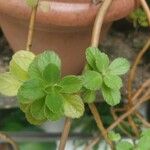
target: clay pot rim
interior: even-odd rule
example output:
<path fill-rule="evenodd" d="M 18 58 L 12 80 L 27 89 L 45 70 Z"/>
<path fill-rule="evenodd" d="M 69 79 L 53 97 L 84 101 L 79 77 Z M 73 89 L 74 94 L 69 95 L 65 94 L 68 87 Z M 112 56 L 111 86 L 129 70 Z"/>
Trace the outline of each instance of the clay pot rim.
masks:
<path fill-rule="evenodd" d="M 81 27 L 90 26 L 93 22 L 96 15 L 97 11 L 101 4 L 97 5 L 87 2 L 90 0 L 78 0 L 78 2 L 67 2 L 70 0 L 66 0 L 46 1 L 44 0 L 40 2 L 40 5 L 38 9 L 37 18 L 36 20 L 37 24 L 48 26 L 53 26 L 74 27 Z M 26 5 L 25 0 L 24 1 L 16 0 L 12 0 L 6 1 L 0 0 L 0 13 L 1 13 L 8 16 L 15 17 L 13 18 L 24 20 L 24 21 L 29 20 L 31 11 L 31 8 L 30 8 Z M 104 21 L 104 23 L 111 22 L 115 20 L 117 20 L 129 14 L 134 8 L 138 6 L 138 0 L 114 0 L 108 12 Z M 48 9 L 48 11 L 41 8 L 42 4 L 44 4 L 44 2 L 50 5 L 45 9 Z M 127 7 L 118 7 L 120 3 L 121 4 Z"/>

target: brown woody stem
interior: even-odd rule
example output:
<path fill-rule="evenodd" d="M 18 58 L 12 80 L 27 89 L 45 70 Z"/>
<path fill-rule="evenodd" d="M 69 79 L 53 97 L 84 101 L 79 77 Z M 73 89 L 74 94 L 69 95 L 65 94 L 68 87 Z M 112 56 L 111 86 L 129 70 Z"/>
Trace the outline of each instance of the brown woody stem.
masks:
<path fill-rule="evenodd" d="M 105 140 L 111 147 L 113 150 L 113 146 L 112 143 L 109 139 L 107 135 L 107 130 L 104 128 L 102 120 L 99 114 L 95 105 L 93 104 L 89 104 L 89 109 L 90 107 L 91 112 L 93 115 L 97 125 L 100 130 L 101 133 Z"/>
<path fill-rule="evenodd" d="M 7 135 L 3 133 L 0 133 L 0 140 L 2 140 L 10 144 L 14 150 L 19 150 L 19 148 L 14 140 Z"/>
<path fill-rule="evenodd" d="M 30 51 L 32 47 L 33 35 L 35 23 L 37 10 L 38 4 L 38 2 L 36 6 L 32 8 L 32 12 L 31 13 L 29 27 L 27 40 L 26 49 L 28 51 Z"/>
<path fill-rule="evenodd" d="M 72 119 L 70 118 L 66 118 L 63 130 L 62 135 L 61 137 L 59 146 L 58 150 L 64 150 L 65 148 L 69 133 L 71 127 Z"/>

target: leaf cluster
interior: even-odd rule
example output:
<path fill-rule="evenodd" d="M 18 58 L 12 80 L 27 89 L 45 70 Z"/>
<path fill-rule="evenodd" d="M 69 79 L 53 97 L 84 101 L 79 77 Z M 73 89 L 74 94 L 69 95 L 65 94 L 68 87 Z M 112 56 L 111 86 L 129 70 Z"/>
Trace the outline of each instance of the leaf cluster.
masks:
<path fill-rule="evenodd" d="M 36 56 L 30 65 L 28 69 L 28 71 L 29 79 L 23 83 L 21 87 L 19 89 L 17 95 L 18 101 L 21 109 L 25 114 L 28 121 L 33 124 L 40 124 L 47 120 L 51 120 L 54 121 L 59 119 L 64 115 L 68 117 L 74 118 L 78 118 L 83 115 L 84 109 L 84 105 L 82 101 L 82 100 L 78 94 L 82 86 L 82 81 L 77 76 L 71 75 L 66 76 L 62 78 L 61 75 L 61 63 L 60 59 L 57 54 L 52 51 L 46 51 Z"/>
<path fill-rule="evenodd" d="M 47 120 L 51 120 L 54 121 L 59 119 L 64 116 L 72 118 L 78 118 L 82 116 L 84 112 L 84 102 L 90 103 L 94 101 L 96 96 L 96 91 L 101 91 L 104 98 L 106 102 L 110 105 L 114 106 L 120 102 L 120 89 L 122 86 L 122 81 L 119 75 L 121 75 L 127 72 L 129 68 L 129 63 L 126 59 L 122 58 L 118 58 L 111 62 L 106 54 L 99 51 L 99 49 L 90 47 L 86 51 L 86 58 L 88 63 L 86 68 L 84 72 L 81 76 L 69 75 L 62 77 L 61 72 L 61 61 L 58 55 L 53 51 L 45 51 L 40 54 L 35 56 L 32 52 L 24 51 L 23 50 L 15 53 L 10 63 L 10 67 L 9 72 L 1 74 L 0 77 L 1 84 L 0 85 L 0 91 L 3 95 L 12 96 L 17 96 L 18 101 L 20 109 L 25 113 L 27 120 L 31 123 L 36 125 L 42 123 Z"/>
<path fill-rule="evenodd" d="M 87 65 L 84 71 L 82 78 L 83 83 L 83 87 L 84 87 L 82 96 L 85 102 L 90 103 L 94 101 L 96 96 L 96 93 L 97 91 L 102 93 L 104 99 L 109 105 L 113 106 L 119 104 L 121 98 L 120 89 L 123 85 L 122 80 L 120 77 L 120 75 L 122 75 L 126 73 L 129 70 L 130 66 L 129 62 L 124 58 L 118 58 L 114 60 L 110 63 L 109 57 L 105 53 L 101 52 L 98 48 L 90 47 L 86 50 L 86 55 Z"/>

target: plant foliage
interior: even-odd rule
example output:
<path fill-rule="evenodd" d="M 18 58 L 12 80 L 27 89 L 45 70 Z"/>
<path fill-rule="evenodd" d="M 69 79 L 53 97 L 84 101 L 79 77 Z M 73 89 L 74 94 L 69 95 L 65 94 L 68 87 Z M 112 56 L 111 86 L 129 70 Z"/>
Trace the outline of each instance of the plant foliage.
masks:
<path fill-rule="evenodd" d="M 124 58 L 118 58 L 110 62 L 109 58 L 106 54 L 102 52 L 97 48 L 89 47 L 86 51 L 87 66 L 84 72 L 82 78 L 84 90 L 83 88 L 83 94 L 82 96 L 85 102 L 90 103 L 94 101 L 95 99 L 96 91 L 101 92 L 105 101 L 110 105 L 113 106 L 119 104 L 121 99 L 120 88 L 123 86 L 121 77 L 119 76 L 124 74 L 129 70 L 130 66 L 129 62 Z"/>

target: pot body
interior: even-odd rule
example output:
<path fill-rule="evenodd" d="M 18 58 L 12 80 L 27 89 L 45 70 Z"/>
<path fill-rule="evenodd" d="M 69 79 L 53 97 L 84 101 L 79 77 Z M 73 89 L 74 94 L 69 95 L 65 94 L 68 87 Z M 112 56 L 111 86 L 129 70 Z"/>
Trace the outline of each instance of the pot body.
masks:
<path fill-rule="evenodd" d="M 70 74 L 78 74 L 82 71 L 85 61 L 85 50 L 90 44 L 91 35 L 92 31 L 92 27 L 97 11 L 101 4 L 97 5 L 92 4 L 91 0 L 57 0 L 53 1 L 47 0 L 40 1 L 36 18 L 36 23 L 33 41 L 32 51 L 36 53 L 42 52 L 47 49 L 56 51 L 59 55 L 62 61 L 62 69 L 63 75 Z M 6 1 L 0 0 L 0 25 L 6 37 L 14 52 L 26 48 L 26 42 L 28 31 L 28 27 L 31 11 L 31 9 L 26 5 L 25 0 L 12 0 Z M 136 7 L 137 3 L 135 0 L 114 0 L 105 18 L 101 36 L 101 40 L 103 39 L 112 22 L 113 21 L 122 18 L 128 14 Z"/>

